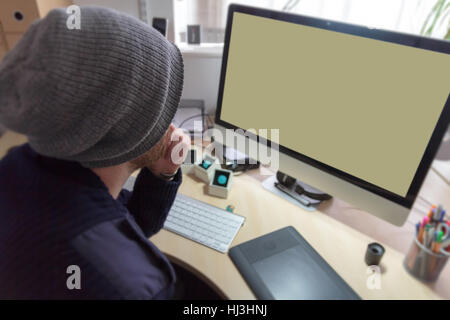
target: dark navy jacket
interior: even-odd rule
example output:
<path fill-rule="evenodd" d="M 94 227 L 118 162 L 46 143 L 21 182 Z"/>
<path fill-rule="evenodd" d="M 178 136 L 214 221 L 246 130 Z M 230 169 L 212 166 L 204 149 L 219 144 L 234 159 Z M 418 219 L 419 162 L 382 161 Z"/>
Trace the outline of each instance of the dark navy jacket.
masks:
<path fill-rule="evenodd" d="M 0 162 L 0 299 L 167 299 L 173 296 L 175 275 L 172 267 L 166 258 L 148 239 L 162 228 L 181 181 L 181 169 L 172 181 L 168 182 L 153 176 L 148 169 L 142 169 L 136 180 L 133 192 L 123 190 L 117 200 L 113 199 L 105 185 L 97 175 L 77 163 L 44 157 L 33 151 L 29 145 L 25 144 L 12 150 Z M 75 274 L 79 275 L 81 289 L 73 288 Z M 73 265 L 79 268 L 79 273 L 68 267 Z"/>

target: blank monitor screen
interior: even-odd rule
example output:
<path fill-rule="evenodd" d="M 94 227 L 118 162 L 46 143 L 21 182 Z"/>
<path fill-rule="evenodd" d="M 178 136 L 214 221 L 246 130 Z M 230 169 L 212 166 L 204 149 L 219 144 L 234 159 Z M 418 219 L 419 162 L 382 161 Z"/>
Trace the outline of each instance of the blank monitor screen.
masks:
<path fill-rule="evenodd" d="M 450 81 L 450 60 L 448 54 L 279 20 L 234 11 L 223 89 L 220 119 L 242 129 L 279 129 L 280 145 L 402 197 L 406 196 L 420 162 L 449 95 Z"/>

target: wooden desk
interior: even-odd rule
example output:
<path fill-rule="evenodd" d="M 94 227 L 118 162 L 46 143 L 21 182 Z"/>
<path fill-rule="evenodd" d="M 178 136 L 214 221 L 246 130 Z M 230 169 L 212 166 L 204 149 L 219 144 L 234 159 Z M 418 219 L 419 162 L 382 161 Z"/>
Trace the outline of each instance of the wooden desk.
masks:
<path fill-rule="evenodd" d="M 366 284 L 368 277 L 368 268 L 364 261 L 364 256 L 367 245 L 375 240 L 319 211 L 308 212 L 265 190 L 257 180 L 248 175 L 235 177 L 232 190 L 228 199 L 219 199 L 205 194 L 205 184 L 193 177 L 185 174 L 183 183 L 180 189 L 181 193 L 222 208 L 230 204 L 235 206 L 235 212 L 246 217 L 246 221 L 231 246 L 233 246 L 291 224 L 363 299 L 442 299 L 431 287 L 416 280 L 407 273 L 402 264 L 405 255 L 384 244 L 386 252 L 382 260 L 381 289 L 369 290 Z M 167 231 L 163 230 L 150 239 L 172 259 L 181 263 L 207 281 L 228 299 L 255 299 L 254 295 L 228 256 Z"/>
<path fill-rule="evenodd" d="M 262 177 L 256 173 L 246 174 L 234 178 L 232 190 L 228 199 L 219 199 L 206 195 L 204 183 L 185 175 L 184 181 L 180 189 L 181 193 L 223 208 L 232 203 L 236 207 L 235 212 L 245 216 L 246 221 L 232 244 L 232 246 L 289 225 L 294 226 L 330 265 L 365 299 L 430 299 L 443 298 L 450 299 L 450 288 L 448 284 L 450 277 L 450 262 L 444 269 L 438 282 L 433 285 L 425 285 L 408 275 L 402 265 L 403 257 L 412 239 L 415 222 L 426 213 L 431 202 L 442 202 L 446 208 L 450 207 L 450 187 L 441 180 L 437 174 L 430 170 L 420 192 L 421 199 L 417 200 L 405 226 L 399 228 L 391 225 L 364 212 L 355 209 L 337 198 L 321 207 L 321 212 L 307 212 L 276 196 L 262 188 L 261 183 Z M 205 279 L 228 299 L 254 299 L 255 297 L 228 256 L 166 231 L 162 231 L 150 239 L 173 260 L 183 264 Z M 375 240 L 383 244 L 387 250 L 381 262 L 384 272 L 381 277 L 381 290 L 370 290 L 366 288 L 367 268 L 363 260 L 367 244 Z M 0 137 L 0 159 L 9 148 L 26 142 L 25 136 L 8 131 Z"/>

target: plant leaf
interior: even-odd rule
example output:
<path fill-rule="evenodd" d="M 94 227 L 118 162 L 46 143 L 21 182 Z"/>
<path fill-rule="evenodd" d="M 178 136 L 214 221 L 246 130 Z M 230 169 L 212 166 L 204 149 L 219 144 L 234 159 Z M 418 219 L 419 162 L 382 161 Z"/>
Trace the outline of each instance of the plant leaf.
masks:
<path fill-rule="evenodd" d="M 422 26 L 420 33 L 421 35 L 425 35 L 425 30 L 431 18 L 437 9 L 440 2 L 440 0 L 436 2 L 432 9 L 428 14 Z"/>
<path fill-rule="evenodd" d="M 438 5 L 439 3 L 439 6 L 434 16 L 433 22 L 432 22 L 430 27 L 428 29 L 426 33 L 426 35 L 431 36 L 431 35 L 433 32 L 434 27 L 436 24 L 436 23 L 441 15 L 442 11 L 442 9 L 444 6 L 445 0 L 439 0 Z"/>
<path fill-rule="evenodd" d="M 440 27 L 445 22 L 447 17 L 449 16 L 450 12 L 450 0 L 445 6 L 443 9 L 442 14 L 442 16 L 440 22 L 438 26 Z"/>
<path fill-rule="evenodd" d="M 445 2 L 445 0 L 439 0 L 437 3 L 438 6 L 436 12 L 435 12 L 433 21 L 431 25 L 427 30 L 425 34 L 429 36 L 431 36 L 432 33 L 435 25 L 441 14 L 443 6 L 444 6 Z"/>
<path fill-rule="evenodd" d="M 446 35 L 445 34 L 444 40 L 450 41 L 450 25 L 449 28 Z"/>

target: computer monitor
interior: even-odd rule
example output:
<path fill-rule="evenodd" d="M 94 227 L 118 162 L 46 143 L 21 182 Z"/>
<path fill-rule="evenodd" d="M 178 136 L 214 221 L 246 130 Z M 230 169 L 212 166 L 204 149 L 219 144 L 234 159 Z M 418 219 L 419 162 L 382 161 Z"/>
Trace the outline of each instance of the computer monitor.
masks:
<path fill-rule="evenodd" d="M 450 115 L 450 42 L 367 27 L 239 5 L 229 5 L 215 123 L 217 130 L 279 128 L 279 170 L 396 225 L 401 225 L 405 222 L 449 123 Z M 261 143 L 266 141 L 257 135 L 247 135 Z"/>

